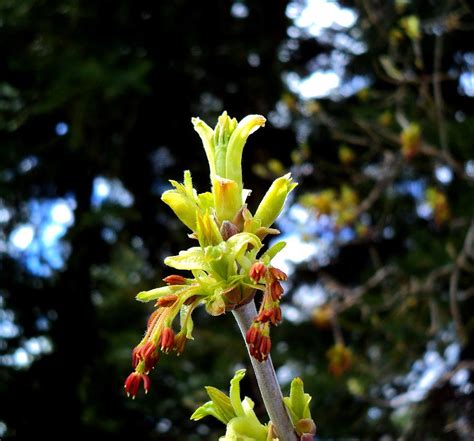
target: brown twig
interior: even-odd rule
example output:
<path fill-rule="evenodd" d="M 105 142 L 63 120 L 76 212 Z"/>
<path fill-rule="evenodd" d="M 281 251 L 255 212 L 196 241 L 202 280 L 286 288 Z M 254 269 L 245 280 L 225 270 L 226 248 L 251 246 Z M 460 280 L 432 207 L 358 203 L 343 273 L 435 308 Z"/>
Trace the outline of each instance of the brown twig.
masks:
<path fill-rule="evenodd" d="M 393 275 L 397 272 L 396 268 L 391 266 L 387 266 L 380 269 L 362 285 L 352 288 L 343 285 L 332 277 L 325 273 L 321 273 L 320 279 L 328 290 L 331 290 L 338 294 L 342 297 L 342 301 L 337 304 L 334 302 L 333 309 L 335 314 L 339 313 L 349 308 L 358 302 L 365 293 L 374 288 L 384 281 L 389 275 Z"/>
<path fill-rule="evenodd" d="M 456 332 L 462 346 L 466 341 L 466 335 L 462 321 L 462 318 L 457 300 L 457 295 L 459 280 L 460 270 L 458 266 L 455 266 L 450 278 L 449 290 L 450 308 L 451 313 L 455 326 Z"/>
<path fill-rule="evenodd" d="M 380 175 L 381 179 L 376 183 L 367 197 L 357 206 L 356 217 L 357 217 L 371 208 L 376 201 L 381 197 L 384 192 L 391 184 L 398 174 L 400 170 L 402 162 L 400 158 L 396 158 L 392 153 L 386 153 L 384 161 Z"/>
<path fill-rule="evenodd" d="M 457 258 L 455 259 L 454 268 L 451 274 L 450 278 L 449 291 L 450 309 L 453 319 L 458 337 L 462 346 L 467 342 L 467 337 L 462 320 L 462 316 L 459 308 L 458 299 L 458 290 L 460 275 L 462 264 L 468 256 L 472 256 L 474 241 L 474 220 L 472 220 L 465 239 L 463 247 Z"/>
<path fill-rule="evenodd" d="M 443 41 L 441 35 L 437 35 L 435 40 L 434 61 L 434 68 L 433 89 L 437 122 L 439 134 L 440 145 L 444 153 L 448 151 L 448 140 L 443 108 L 444 106 L 441 88 L 441 83 L 439 79 L 442 61 Z"/>

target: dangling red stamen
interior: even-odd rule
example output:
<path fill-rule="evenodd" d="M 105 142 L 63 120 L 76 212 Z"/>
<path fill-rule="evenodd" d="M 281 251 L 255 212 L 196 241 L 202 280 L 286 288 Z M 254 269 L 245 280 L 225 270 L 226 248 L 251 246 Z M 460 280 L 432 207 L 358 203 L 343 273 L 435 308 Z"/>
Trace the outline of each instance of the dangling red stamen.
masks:
<path fill-rule="evenodd" d="M 174 339 L 174 349 L 176 350 L 177 354 L 178 355 L 179 355 L 184 351 L 185 345 L 187 340 L 186 335 L 182 334 L 183 333 L 178 333 Z"/>
<path fill-rule="evenodd" d="M 267 359 L 271 349 L 271 340 L 269 336 L 262 336 L 259 347 L 259 351 L 262 357 L 262 361 Z"/>
<path fill-rule="evenodd" d="M 275 280 L 284 281 L 285 281 L 289 278 L 288 277 L 284 272 L 277 268 L 271 267 L 273 268 L 269 268 L 269 271 Z"/>
<path fill-rule="evenodd" d="M 280 283 L 276 281 L 270 284 L 270 288 L 269 289 L 272 300 L 276 301 L 280 300 L 282 295 L 284 291 Z"/>
<path fill-rule="evenodd" d="M 151 341 L 147 341 L 142 347 L 139 354 L 141 358 L 145 364 L 145 371 L 148 372 L 153 369 L 156 365 L 159 359 L 159 355 L 158 353 L 156 344 Z"/>
<path fill-rule="evenodd" d="M 144 387 L 145 393 L 148 393 L 151 383 L 149 377 L 145 374 L 141 374 L 136 372 L 132 372 L 126 379 L 124 387 L 128 396 L 135 398 L 138 392 L 138 390 L 142 381 Z"/>
<path fill-rule="evenodd" d="M 252 266 L 249 272 L 249 277 L 256 282 L 259 282 L 264 276 L 267 270 L 266 266 L 261 262 L 255 262 Z"/>
<path fill-rule="evenodd" d="M 167 327 L 163 329 L 161 337 L 161 350 L 166 353 L 173 348 L 174 344 L 174 333 L 172 329 L 168 327 Z"/>

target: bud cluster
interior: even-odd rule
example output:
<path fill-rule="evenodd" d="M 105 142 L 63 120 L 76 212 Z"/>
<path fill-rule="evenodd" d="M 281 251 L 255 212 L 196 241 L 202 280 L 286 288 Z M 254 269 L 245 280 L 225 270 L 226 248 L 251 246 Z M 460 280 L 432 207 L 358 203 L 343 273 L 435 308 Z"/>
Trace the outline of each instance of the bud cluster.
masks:
<path fill-rule="evenodd" d="M 132 366 L 134 370 L 127 378 L 124 386 L 127 394 L 134 399 L 142 382 L 146 394 L 150 386 L 149 372 L 158 364 L 160 352 L 167 354 L 173 350 L 179 355 L 183 352 L 187 337 L 187 330 L 192 310 L 200 304 L 200 297 L 193 294 L 192 287 L 187 286 L 187 279 L 178 275 L 170 275 L 163 280 L 168 283 L 168 288 L 182 285 L 184 289 L 179 294 L 166 294 L 158 298 L 155 305 L 155 309 L 148 319 L 147 330 L 142 340 L 132 351 Z M 172 323 L 184 304 L 188 311 L 182 324 L 180 333 L 176 334 L 172 327 Z"/>
<path fill-rule="evenodd" d="M 260 309 L 249 332 L 248 341 L 251 354 L 261 362 L 267 358 L 271 348 L 270 325 L 276 326 L 283 319 L 279 305 L 283 290 L 280 282 L 288 278 L 283 272 L 271 266 L 271 259 L 285 246 L 283 242 L 278 243 L 262 254 L 262 241 L 267 235 L 280 233 L 272 225 L 282 210 L 288 195 L 296 186 L 289 173 L 273 181 L 253 215 L 245 203 L 250 191 L 244 189 L 242 179 L 242 152 L 247 138 L 260 127 L 264 126 L 265 118 L 260 115 L 249 115 L 239 122 L 224 112 L 213 129 L 197 117 L 192 120 L 194 128 L 201 138 L 210 167 L 211 192 L 198 193 L 194 187 L 190 171 L 185 171 L 183 182 L 170 181 L 173 188 L 163 193 L 162 199 L 191 232 L 189 237 L 198 241 L 197 245 L 165 259 L 165 264 L 175 269 L 193 272 L 191 278 L 172 274 L 164 279 L 165 286 L 142 292 L 136 296 L 139 301 L 155 301 L 155 309 L 149 319 L 145 336 L 132 352 L 132 365 L 135 371 L 127 378 L 125 385 L 126 392 L 134 398 L 141 384 L 148 392 L 150 381 L 147 374 L 156 366 L 162 353 L 167 354 L 175 350 L 178 354 L 183 352 L 187 340 L 192 338 L 193 323 L 190 315 L 198 305 L 203 304 L 210 315 L 219 315 L 238 308 L 253 300 L 256 293 L 262 291 L 263 297 Z M 173 324 L 178 315 L 181 328 L 176 334 Z"/>
<path fill-rule="evenodd" d="M 268 267 L 259 261 L 253 264 L 249 273 L 250 278 L 257 283 L 263 281 L 264 285 L 263 296 L 259 311 L 252 325 L 247 332 L 246 339 L 249 349 L 250 354 L 256 359 L 261 362 L 267 359 L 271 348 L 270 329 L 270 325 L 276 326 L 282 321 L 282 315 L 280 306 L 280 302 L 283 292 L 283 288 L 280 282 L 287 280 L 287 275 L 282 271 L 273 267 Z"/>

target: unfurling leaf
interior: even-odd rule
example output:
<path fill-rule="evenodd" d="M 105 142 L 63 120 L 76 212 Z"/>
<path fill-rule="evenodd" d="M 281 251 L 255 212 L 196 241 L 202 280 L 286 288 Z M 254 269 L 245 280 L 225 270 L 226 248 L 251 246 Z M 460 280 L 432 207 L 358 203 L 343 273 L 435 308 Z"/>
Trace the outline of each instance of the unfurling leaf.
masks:
<path fill-rule="evenodd" d="M 204 270 L 208 268 L 208 265 L 205 257 L 205 253 L 203 249 L 199 247 L 193 247 L 187 250 L 182 251 L 176 256 L 170 256 L 165 259 L 164 262 L 166 265 L 176 269 L 185 270 Z"/>

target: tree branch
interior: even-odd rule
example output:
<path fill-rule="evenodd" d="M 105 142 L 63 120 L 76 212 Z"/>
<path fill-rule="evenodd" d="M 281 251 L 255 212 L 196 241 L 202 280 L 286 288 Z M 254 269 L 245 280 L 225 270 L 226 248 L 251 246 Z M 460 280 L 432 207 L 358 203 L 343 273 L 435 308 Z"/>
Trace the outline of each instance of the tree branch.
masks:
<path fill-rule="evenodd" d="M 289 414 L 283 402 L 283 398 L 276 376 L 270 355 L 264 362 L 259 362 L 249 354 L 250 358 L 266 410 L 277 433 L 280 441 L 297 441 L 297 437 L 294 430 Z M 245 342 L 247 331 L 250 327 L 257 313 L 253 299 L 251 302 L 233 311 L 233 314 L 238 324 Z"/>

